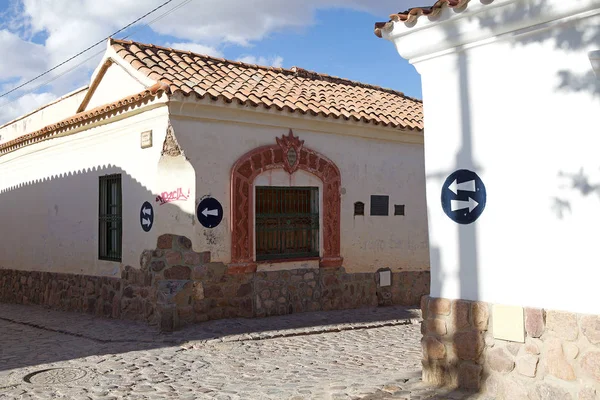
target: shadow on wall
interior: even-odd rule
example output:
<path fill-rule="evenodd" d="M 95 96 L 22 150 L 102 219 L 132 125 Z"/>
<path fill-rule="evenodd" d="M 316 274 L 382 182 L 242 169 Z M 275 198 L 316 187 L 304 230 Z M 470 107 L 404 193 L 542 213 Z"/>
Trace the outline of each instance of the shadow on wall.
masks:
<path fill-rule="evenodd" d="M 589 175 L 584 172 L 583 166 L 577 173 L 568 173 L 560 170 L 557 175 L 561 183 L 559 185 L 559 189 L 566 190 L 577 193 L 584 197 L 595 195 L 600 199 L 600 183 L 592 183 L 592 180 Z M 553 197 L 552 200 L 552 209 L 555 213 L 558 219 L 564 219 L 572 210 L 571 202 L 567 198 Z"/>
<path fill-rule="evenodd" d="M 516 38 L 515 45 L 521 44 L 525 45 L 535 43 L 553 42 L 556 49 L 561 51 L 572 52 L 596 46 L 590 50 L 600 50 L 600 26 L 591 26 L 585 27 L 575 26 L 575 22 L 561 24 L 556 28 L 547 30 L 530 35 L 521 35 Z M 488 28 L 505 25 L 518 20 L 534 20 L 550 7 L 547 0 L 528 0 L 520 2 L 525 5 L 525 10 L 506 7 L 504 12 L 498 14 L 493 17 L 479 18 L 480 28 Z M 566 70 L 562 70 L 557 73 L 560 81 L 555 90 L 577 92 L 586 91 L 600 99 L 600 81 L 591 70 L 587 72 L 577 72 Z M 588 59 L 589 68 L 592 69 Z"/>
<path fill-rule="evenodd" d="M 424 296 L 421 305 L 423 316 L 423 379 L 430 384 L 449 387 L 448 392 L 436 398 L 447 398 L 464 389 L 479 393 L 483 369 L 480 362 L 480 344 L 487 326 L 475 322 L 475 312 L 469 303 L 458 301 L 454 302 L 444 299 L 434 299 Z M 443 295 L 445 282 L 449 278 L 457 282 L 458 290 L 450 289 L 449 293 L 461 299 L 479 300 L 479 276 L 477 230 L 477 223 L 463 225 L 456 223 L 457 230 L 458 268 L 455 278 L 447 276 L 442 260 L 440 247 L 430 244 L 432 289 L 436 288 Z M 455 158 L 455 163 L 451 171 L 438 171 L 427 176 L 428 180 L 434 179 L 442 182 L 451 173 L 460 169 L 469 169 L 481 175 L 482 169 L 474 158 L 471 106 L 469 87 L 469 61 L 466 52 L 459 52 L 457 56 L 458 82 L 460 92 L 461 112 L 460 118 L 461 130 L 460 146 Z M 458 35 L 455 27 L 446 25 L 446 35 L 449 39 Z M 429 207 L 441 207 L 441 204 L 430 204 Z M 448 317 L 436 318 L 441 315 Z M 457 390 L 451 389 L 458 386 Z"/>
<path fill-rule="evenodd" d="M 10 231 L 13 245 L 9 248 L 0 248 L 1 252 L 12 255 L 6 258 L 0 254 L 0 268 L 10 269 L 15 268 L 35 271 L 62 272 L 93 275 L 111 275 L 119 277 L 125 265 L 118 262 L 98 261 L 99 187 L 99 177 L 114 174 L 120 174 L 122 193 L 123 259 L 138 260 L 143 249 L 131 248 L 130 244 L 143 244 L 145 234 L 154 236 L 159 224 L 160 215 L 170 215 L 181 210 L 176 204 L 170 203 L 159 206 L 155 195 L 123 169 L 109 164 L 23 183 L 0 191 L 0 217 L 3 222 L 3 232 Z M 141 227 L 140 215 L 141 207 L 146 200 L 152 205 L 155 213 L 154 226 L 148 234 Z M 11 260 L 27 260 L 25 265 L 9 265 Z M 101 264 L 105 266 L 103 272 L 94 266 Z M 4 240 L 0 246 L 8 246 Z M 72 265 L 79 262 L 84 265 Z M 156 243 L 152 243 L 152 249 Z"/>
<path fill-rule="evenodd" d="M 16 266 L 0 260 L 0 301 L 6 303 L 45 305 L 55 309 L 82 312 L 90 315 L 68 317 L 71 324 L 67 326 L 47 320 L 57 332 L 77 330 L 80 323 L 106 325 L 110 331 L 147 332 L 158 336 L 156 329 L 145 322 L 158 323 L 163 314 L 157 296 L 156 280 L 149 281 L 147 271 L 134 266 L 114 264 L 120 273 L 113 277 L 90 276 L 88 268 L 97 262 L 99 176 L 121 173 L 123 193 L 124 252 L 131 252 L 142 265 L 144 248 L 135 248 L 138 242 L 128 245 L 130 235 L 147 235 L 140 226 L 140 209 L 144 201 L 152 202 L 156 211 L 155 195 L 120 167 L 107 165 L 22 184 L 0 191 L 0 218 L 3 222 L 3 235 L 11 229 L 15 242 L 2 241 L 0 252 L 12 252 L 10 260 L 26 260 L 23 264 Z M 393 308 L 375 308 L 359 313 L 346 312 L 314 313 L 292 319 L 237 319 L 227 323 L 223 322 L 219 331 L 211 330 L 211 322 L 201 325 L 191 325 L 186 332 L 186 340 L 199 340 L 249 332 L 319 326 L 343 323 L 388 321 L 403 318 L 418 318 L 414 312 Z M 45 356 L 25 357 L 21 359 L 0 360 L 0 370 L 93 355 L 129 351 L 141 348 L 170 346 L 169 337 L 176 341 L 177 333 L 149 343 L 130 341 L 138 336 L 133 333 L 118 343 L 109 343 L 98 338 L 96 345 L 70 351 L 42 352 Z M 204 288 L 203 296 L 208 304 L 214 300 L 210 290 L 226 290 L 218 285 Z M 23 328 L 0 320 L 0 332 Z M 339 279 L 333 272 L 322 277 L 325 284 Z M 160 206 L 166 210 L 179 208 L 174 202 Z M 153 240 L 148 251 L 152 254 L 159 245 Z M 82 266 L 72 267 L 70 260 L 82 260 Z M 160 269 L 167 279 L 177 279 L 166 276 L 168 268 Z M 36 331 L 31 331 L 31 341 L 35 343 Z M 43 261 L 44 266 L 24 264 Z M 24 243 L 23 249 L 14 248 L 16 243 Z M 61 267 L 69 267 L 67 273 L 60 273 Z M 94 319 L 93 315 L 114 319 Z M 25 270 L 15 272 L 15 266 Z M 116 318 L 131 320 L 125 323 Z M 260 276 L 271 277 L 267 272 Z M 343 276 L 347 280 L 356 277 Z M 192 262 L 189 267 L 196 271 Z M 338 286 L 349 282 L 340 281 Z M 156 224 L 151 232 L 156 233 Z"/>
<path fill-rule="evenodd" d="M 424 362 L 424 378 L 431 383 L 460 387 L 479 393 L 487 376 L 484 367 L 484 337 L 488 328 L 487 318 L 483 323 L 481 311 L 486 307 L 483 303 L 449 302 L 442 299 L 430 300 L 425 297 L 422 306 L 424 318 L 423 332 L 429 333 L 423 340 Z M 460 286 L 457 293 L 459 298 L 477 300 L 479 296 L 477 249 L 477 225 L 458 226 L 458 280 Z M 519 36 L 514 46 L 552 41 L 557 50 L 569 52 L 581 50 L 600 43 L 600 27 L 580 27 L 571 24 L 548 30 L 541 34 Z M 457 58 L 461 107 L 461 145 L 456 157 L 455 169 L 465 168 L 480 172 L 477 161 L 473 157 L 472 147 L 473 135 L 471 128 L 471 100 L 469 94 L 469 61 L 465 52 L 459 52 Z M 562 70 L 558 72 L 556 90 L 576 92 L 586 91 L 597 97 L 600 93 L 600 83 L 592 71 L 591 63 L 587 72 Z M 505 25 L 517 20 L 533 20 L 548 6 L 548 0 L 530 0 L 521 2 L 527 5 L 526 11 L 507 11 L 490 18 L 478 18 L 481 29 Z M 442 294 L 447 277 L 440 273 L 444 267 L 441 263 L 440 249 L 432 245 L 431 252 L 432 276 L 432 289 L 437 286 Z M 593 184 L 581 173 L 571 176 L 572 186 L 586 196 L 592 193 L 600 194 L 600 185 Z M 553 206 L 561 216 L 570 209 L 569 201 L 555 197 Z M 442 180 L 453 171 L 437 171 L 428 175 L 428 179 Z M 451 39 L 458 34 L 453 26 L 446 24 L 446 36 Z M 437 203 L 428 207 L 440 207 Z"/>
<path fill-rule="evenodd" d="M 0 219 L 3 223 L 1 232 L 9 238 L 0 242 L 0 302 L 8 303 L 45 305 L 54 309 L 89 313 L 99 316 L 144 321 L 155 323 L 159 317 L 156 304 L 156 291 L 147 272 L 140 270 L 144 248 L 155 249 L 160 217 L 182 212 L 176 204 L 170 203 L 158 207 L 156 196 L 122 168 L 111 164 L 23 183 L 0 191 Z M 99 259 L 99 217 L 100 177 L 113 174 L 121 174 L 122 206 L 122 262 L 104 261 Z M 154 226 L 148 234 L 142 228 L 141 207 L 147 201 L 154 206 Z"/>

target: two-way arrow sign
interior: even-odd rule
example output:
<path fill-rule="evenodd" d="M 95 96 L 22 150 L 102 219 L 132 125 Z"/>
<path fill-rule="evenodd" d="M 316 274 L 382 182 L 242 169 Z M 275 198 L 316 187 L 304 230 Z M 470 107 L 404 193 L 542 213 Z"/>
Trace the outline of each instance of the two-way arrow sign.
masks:
<path fill-rule="evenodd" d="M 203 213 L 204 217 L 207 217 L 209 215 L 217 217 L 219 214 L 217 209 L 213 210 L 208 210 L 210 209 L 206 208 L 202 211 L 202 215 Z"/>
<path fill-rule="evenodd" d="M 147 201 L 142 204 L 140 211 L 140 224 L 144 232 L 149 232 L 152 228 L 154 220 L 153 209 L 152 205 Z"/>
<path fill-rule="evenodd" d="M 456 195 L 458 194 L 458 191 L 476 192 L 476 184 L 474 180 L 458 183 L 456 178 L 447 188 Z M 469 196 L 468 201 L 458 200 L 451 199 L 451 211 L 456 211 L 468 208 L 470 213 L 480 204 Z"/>
<path fill-rule="evenodd" d="M 453 221 L 459 224 L 464 225 L 470 224 L 476 221 L 481 215 L 486 207 L 487 199 L 486 189 L 483 182 L 476 172 L 465 169 L 458 169 L 450 174 L 444 181 L 441 187 L 441 203 L 444 213 Z"/>

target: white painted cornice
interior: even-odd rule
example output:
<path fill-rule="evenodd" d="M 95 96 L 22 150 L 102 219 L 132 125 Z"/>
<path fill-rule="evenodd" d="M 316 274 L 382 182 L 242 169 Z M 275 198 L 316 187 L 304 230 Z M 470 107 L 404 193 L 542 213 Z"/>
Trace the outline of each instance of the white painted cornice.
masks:
<path fill-rule="evenodd" d="M 355 121 L 327 118 L 320 116 L 310 116 L 299 113 L 290 113 L 262 107 L 255 107 L 233 103 L 217 102 L 207 98 L 198 99 L 194 96 L 186 97 L 180 94 L 170 95 L 169 108 L 169 113 L 171 117 L 184 119 L 243 124 L 258 126 L 265 126 L 300 129 L 317 132 L 367 138 L 378 140 L 416 144 L 423 145 L 424 141 L 423 131 L 404 130 Z"/>
<path fill-rule="evenodd" d="M 476 45 L 498 40 L 502 37 L 507 37 L 548 29 L 550 25 L 563 23 L 574 17 L 581 18 L 600 14 L 600 0 L 471 0 L 466 7 L 460 10 L 444 7 L 436 17 L 421 16 L 412 24 L 404 22 L 394 22 L 391 29 L 382 31 L 382 37 L 393 42 L 401 56 L 414 64 L 432 57 Z"/>

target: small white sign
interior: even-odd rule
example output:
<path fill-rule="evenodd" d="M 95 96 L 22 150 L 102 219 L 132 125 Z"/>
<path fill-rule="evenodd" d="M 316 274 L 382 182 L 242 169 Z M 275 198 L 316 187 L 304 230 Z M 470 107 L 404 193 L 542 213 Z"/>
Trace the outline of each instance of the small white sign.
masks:
<path fill-rule="evenodd" d="M 391 271 L 387 270 L 388 271 L 383 271 L 379 272 L 380 282 L 380 286 L 382 287 L 386 287 L 391 285 Z"/>
<path fill-rule="evenodd" d="M 523 343 L 525 342 L 524 315 L 524 308 L 517 306 L 511 306 L 494 304 L 492 308 L 492 326 L 493 338 L 508 341 Z"/>
<path fill-rule="evenodd" d="M 147 148 L 152 147 L 152 131 L 150 130 L 151 131 L 146 131 L 141 133 L 141 148 L 143 149 Z"/>

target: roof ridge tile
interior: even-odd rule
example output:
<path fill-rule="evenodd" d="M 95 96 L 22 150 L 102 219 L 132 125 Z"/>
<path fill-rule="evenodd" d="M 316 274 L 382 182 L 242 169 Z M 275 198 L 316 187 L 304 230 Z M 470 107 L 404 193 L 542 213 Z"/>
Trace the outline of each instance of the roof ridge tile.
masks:
<path fill-rule="evenodd" d="M 111 39 L 111 44 L 118 44 L 123 43 L 134 44 L 138 46 L 142 46 L 147 49 L 155 48 L 169 51 L 175 54 L 180 53 L 185 53 L 220 62 L 221 63 L 232 64 L 263 70 L 277 70 L 284 74 L 290 74 L 316 80 L 318 76 L 324 80 L 330 80 L 334 83 L 345 84 L 345 85 L 361 87 L 372 88 L 376 90 L 388 92 L 420 102 L 421 100 L 406 95 L 402 92 L 392 89 L 348 79 L 317 72 L 294 66 L 290 69 L 286 69 L 281 67 L 265 66 L 247 63 L 236 60 L 232 60 L 184 50 L 173 49 L 158 45 L 141 43 L 139 42 L 125 41 L 115 38 Z M 466 1 L 464 0 L 438 0 L 441 1 Z"/>
<path fill-rule="evenodd" d="M 390 31 L 393 27 L 393 22 L 400 22 L 413 23 L 422 15 L 433 17 L 438 16 L 444 6 L 451 9 L 460 9 L 467 6 L 470 0 L 437 0 L 433 5 L 429 6 L 414 7 L 410 8 L 405 11 L 392 14 L 389 16 L 390 20 L 386 22 L 376 22 L 374 31 L 375 35 L 381 38 L 383 38 L 382 31 Z"/>

